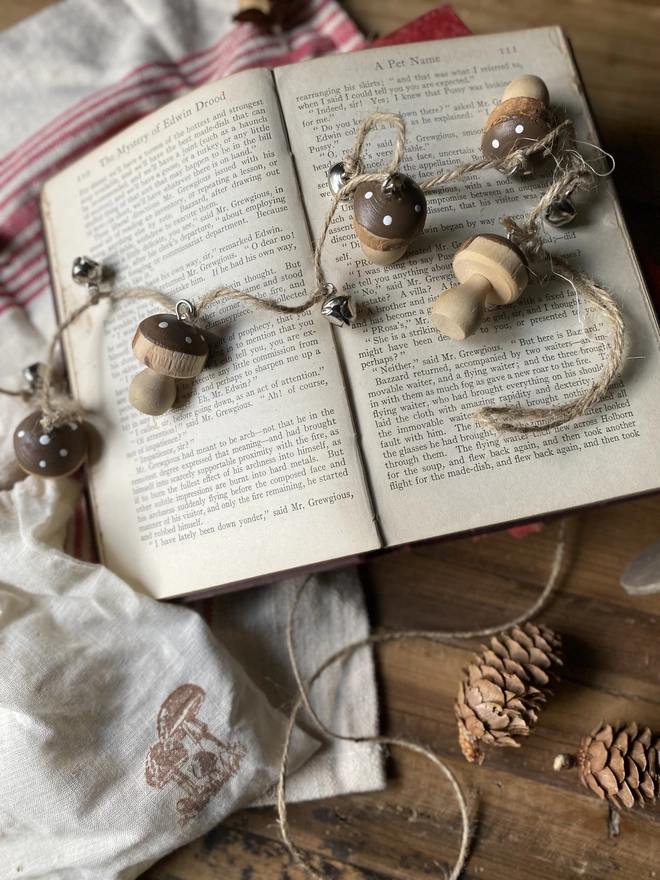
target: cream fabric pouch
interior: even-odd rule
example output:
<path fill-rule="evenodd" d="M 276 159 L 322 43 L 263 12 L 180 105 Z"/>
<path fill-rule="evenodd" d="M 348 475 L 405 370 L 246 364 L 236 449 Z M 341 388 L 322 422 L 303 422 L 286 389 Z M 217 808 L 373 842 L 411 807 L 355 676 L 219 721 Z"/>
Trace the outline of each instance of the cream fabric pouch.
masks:
<path fill-rule="evenodd" d="M 139 595 L 103 566 L 81 563 L 61 551 L 65 525 L 76 504 L 79 489 L 73 480 L 47 481 L 30 476 L 0 496 L 0 876 L 57 880 L 100 880 L 134 878 L 164 854 L 205 833 L 225 817 L 263 795 L 277 781 L 286 721 L 212 634 L 197 612 Z M 317 748 L 315 739 L 296 729 L 291 754 L 293 771 Z"/>

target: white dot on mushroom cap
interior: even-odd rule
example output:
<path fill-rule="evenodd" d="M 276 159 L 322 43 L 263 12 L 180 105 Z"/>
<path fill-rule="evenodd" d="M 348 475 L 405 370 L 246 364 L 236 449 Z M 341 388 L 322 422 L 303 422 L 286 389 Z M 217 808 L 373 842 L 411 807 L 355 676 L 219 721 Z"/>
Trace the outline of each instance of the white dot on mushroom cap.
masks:
<path fill-rule="evenodd" d="M 26 433 L 25 430 L 22 430 L 18 432 L 17 435 L 18 438 L 21 438 L 26 435 L 24 434 Z"/>
<path fill-rule="evenodd" d="M 166 328 L 169 326 L 169 322 L 165 321 L 161 321 L 158 326 L 161 328 Z"/>
<path fill-rule="evenodd" d="M 387 226 L 391 225 L 393 221 L 393 220 L 392 216 L 386 214 L 383 218 L 383 224 Z"/>
<path fill-rule="evenodd" d="M 205 340 L 204 336 L 200 334 L 200 337 L 201 341 L 205 341 Z"/>
<path fill-rule="evenodd" d="M 499 148 L 500 145 L 499 140 L 495 139 L 492 142 L 492 147 L 496 149 Z"/>
<path fill-rule="evenodd" d="M 520 124 L 515 127 L 515 131 L 518 135 L 519 134 L 523 133 L 524 129 L 524 125 Z"/>
<path fill-rule="evenodd" d="M 60 449 L 59 453 L 61 457 L 65 457 L 68 456 L 68 450 L 64 448 Z"/>
<path fill-rule="evenodd" d="M 38 465 L 42 468 L 44 468 L 48 465 L 47 464 L 45 460 L 41 460 Z"/>
<path fill-rule="evenodd" d="M 368 191 L 367 193 L 366 191 L 364 198 L 366 199 L 370 199 L 373 197 L 373 193 L 372 191 Z"/>
<path fill-rule="evenodd" d="M 188 336 L 186 336 L 185 339 L 186 343 L 188 343 L 188 344 L 192 343 L 192 338 Z"/>
<path fill-rule="evenodd" d="M 50 444 L 52 438 L 48 435 L 44 434 L 39 437 L 39 441 L 41 445 L 46 445 Z"/>
<path fill-rule="evenodd" d="M 74 423 L 70 425 L 70 429 L 73 431 L 75 431 L 78 429 L 78 425 L 75 423 Z"/>
<path fill-rule="evenodd" d="M 421 213 L 421 205 L 415 205 L 415 212 L 419 213 L 420 211 Z"/>

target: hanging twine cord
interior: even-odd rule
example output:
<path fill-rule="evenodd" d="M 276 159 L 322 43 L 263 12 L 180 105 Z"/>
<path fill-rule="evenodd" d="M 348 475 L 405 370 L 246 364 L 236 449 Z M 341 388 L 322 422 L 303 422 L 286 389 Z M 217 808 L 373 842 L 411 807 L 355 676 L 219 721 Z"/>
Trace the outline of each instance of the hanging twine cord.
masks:
<path fill-rule="evenodd" d="M 419 743 L 396 736 L 353 736 L 332 731 L 319 717 L 310 702 L 310 694 L 314 685 L 326 670 L 338 662 L 346 660 L 360 649 L 387 642 L 400 642 L 410 640 L 422 640 L 440 643 L 449 641 L 489 637 L 530 620 L 544 608 L 553 592 L 564 578 L 570 565 L 570 555 L 577 529 L 577 519 L 561 520 L 548 579 L 538 599 L 523 613 L 503 624 L 467 631 L 450 632 L 417 630 L 374 633 L 340 649 L 327 658 L 305 682 L 302 677 L 295 654 L 294 624 L 297 608 L 309 578 L 305 579 L 296 594 L 287 622 L 287 647 L 290 661 L 298 689 L 298 696 L 290 713 L 282 754 L 276 800 L 281 837 L 294 862 L 318 880 L 331 880 L 328 874 L 314 866 L 309 855 L 298 847 L 291 838 L 287 816 L 286 793 L 286 778 L 290 745 L 298 716 L 303 707 L 321 732 L 328 738 L 354 742 L 400 747 L 426 757 L 441 770 L 449 781 L 458 802 L 462 820 L 461 843 L 456 861 L 447 880 L 458 880 L 468 859 L 475 828 L 474 818 L 470 813 L 467 797 L 452 770 L 432 749 Z"/>
<path fill-rule="evenodd" d="M 604 396 L 620 365 L 624 346 L 624 323 L 612 295 L 581 270 L 575 269 L 561 257 L 549 253 L 544 247 L 540 225 L 543 212 L 559 197 L 594 185 L 594 172 L 574 147 L 575 137 L 571 121 L 560 124 L 543 138 L 515 151 L 502 160 L 484 160 L 460 164 L 440 174 L 419 182 L 421 188 L 428 191 L 460 179 L 475 172 L 494 168 L 509 174 L 517 170 L 529 170 L 531 157 L 540 152 L 553 155 L 556 149 L 560 156 L 556 178 L 524 222 L 518 223 L 508 216 L 500 220 L 512 239 L 530 260 L 547 264 L 549 272 L 567 281 L 612 328 L 609 350 L 604 366 L 590 387 L 577 397 L 555 407 L 488 406 L 478 410 L 474 416 L 483 428 L 497 432 L 536 433 L 550 430 L 578 417 Z M 341 202 L 365 182 L 383 182 L 400 167 L 406 145 L 406 126 L 402 116 L 392 113 L 374 113 L 362 122 L 356 134 L 355 142 L 344 163 L 349 180 L 333 197 L 314 250 L 314 289 L 303 301 L 295 305 L 289 305 L 223 285 L 210 290 L 199 299 L 190 321 L 197 324 L 200 313 L 219 300 L 228 299 L 245 303 L 257 308 L 281 314 L 301 314 L 321 304 L 334 288 L 326 279 L 322 263 L 323 250 L 332 221 Z M 53 379 L 53 366 L 62 334 L 78 317 L 102 298 L 118 301 L 124 299 L 151 299 L 173 312 L 174 302 L 159 292 L 142 288 L 132 288 L 101 294 L 97 288 L 92 288 L 87 301 L 73 311 L 58 328 L 50 345 L 45 372 L 41 382 L 29 393 L 0 389 L 0 393 L 28 397 L 43 410 L 42 425 L 46 431 L 62 424 L 81 421 L 84 413 L 78 404 L 59 392 Z M 391 161 L 378 172 L 364 174 L 362 156 L 365 140 L 374 127 L 380 124 L 392 125 L 396 135 Z"/>

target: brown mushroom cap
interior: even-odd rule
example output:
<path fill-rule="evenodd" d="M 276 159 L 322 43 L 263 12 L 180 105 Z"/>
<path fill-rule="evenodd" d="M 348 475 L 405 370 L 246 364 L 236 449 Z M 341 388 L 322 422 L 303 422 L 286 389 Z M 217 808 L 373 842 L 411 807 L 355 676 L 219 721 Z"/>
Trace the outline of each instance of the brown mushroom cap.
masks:
<path fill-rule="evenodd" d="M 200 373 L 205 365 L 209 350 L 208 344 L 202 332 L 197 328 L 171 314 L 160 314 L 150 316 L 142 321 L 138 327 L 132 345 L 135 356 L 148 367 L 155 372 L 176 378 L 192 378 Z"/>
<path fill-rule="evenodd" d="M 401 174 L 392 175 L 393 187 L 384 189 L 381 183 L 377 182 L 364 183 L 356 188 L 354 196 L 354 226 L 360 240 L 369 247 L 381 250 L 393 249 L 409 243 L 423 230 L 427 212 L 426 199 L 423 191 L 411 177 Z"/>
<path fill-rule="evenodd" d="M 26 417 L 15 430 L 13 440 L 15 453 L 19 466 L 28 474 L 51 478 L 67 476 L 77 470 L 81 465 L 87 452 L 87 437 L 83 426 L 65 424 L 46 432 L 41 425 L 42 411 L 35 411 Z"/>
<path fill-rule="evenodd" d="M 522 97 L 513 97 L 496 106 L 489 116 L 483 131 L 481 146 L 483 155 L 488 159 L 504 159 L 514 150 L 525 147 L 547 135 L 555 127 L 556 121 L 552 112 L 546 104 L 534 98 Z"/>

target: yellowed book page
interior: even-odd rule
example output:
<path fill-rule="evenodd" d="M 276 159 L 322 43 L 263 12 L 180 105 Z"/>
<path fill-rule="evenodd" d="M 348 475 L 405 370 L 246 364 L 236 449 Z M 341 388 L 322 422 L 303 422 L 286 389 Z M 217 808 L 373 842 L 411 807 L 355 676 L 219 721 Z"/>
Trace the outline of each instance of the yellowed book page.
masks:
<path fill-rule="evenodd" d="M 330 281 L 354 294 L 359 305 L 358 323 L 340 341 L 376 507 L 386 543 L 392 544 L 525 518 L 651 489 L 660 485 L 657 388 L 658 331 L 609 181 L 601 180 L 597 193 L 570 228 L 544 227 L 547 247 L 572 259 L 612 290 L 622 308 L 628 328 L 623 371 L 605 398 L 578 421 L 542 435 L 495 435 L 479 428 L 472 415 L 482 404 L 554 405 L 585 391 L 598 373 L 609 341 L 609 329 L 598 322 L 566 281 L 556 277 L 543 287 L 534 281 L 515 304 L 490 310 L 479 332 L 461 343 L 442 337 L 430 323 L 431 283 L 455 284 L 450 262 L 458 244 L 474 233 L 504 232 L 497 219 L 506 213 L 522 219 L 552 180 L 551 161 L 529 183 L 507 178 L 493 170 L 472 175 L 429 195 L 427 228 L 403 260 L 384 268 L 365 261 L 352 230 L 352 204 L 343 205 L 332 225 L 323 261 Z M 559 29 L 546 29 L 376 49 L 277 70 L 276 80 L 312 229 L 318 235 L 331 200 L 324 180 L 328 167 L 349 152 L 359 122 L 375 110 L 402 112 L 409 128 L 402 170 L 418 180 L 479 157 L 482 126 L 510 80 L 530 72 L 546 80 L 553 106 L 574 121 L 580 141 L 596 142 L 596 136 L 565 39 Z M 367 139 L 366 170 L 381 168 L 391 157 L 393 132 L 381 127 Z M 601 160 L 595 167 L 602 173 L 609 164 Z"/>
<path fill-rule="evenodd" d="M 158 418 L 139 413 L 128 403 L 128 383 L 142 367 L 130 351 L 138 321 L 163 309 L 148 301 L 120 301 L 109 316 L 104 305 L 88 310 L 66 335 L 66 351 L 73 391 L 90 413 L 100 441 L 88 471 L 94 516 L 104 563 L 136 587 L 158 597 L 184 594 L 369 550 L 379 545 L 330 324 L 317 313 L 285 317 L 237 303 L 212 306 L 203 316 L 203 325 L 216 336 L 206 370 L 194 381 L 180 382 L 176 407 Z M 47 184 L 43 204 L 60 316 L 68 315 L 86 296 L 70 279 L 72 261 L 84 253 L 114 269 L 117 287 L 141 285 L 193 300 L 220 283 L 289 303 L 301 300 L 312 285 L 310 242 L 270 72 L 262 70 L 235 75 L 170 104 L 104 145 Z"/>

